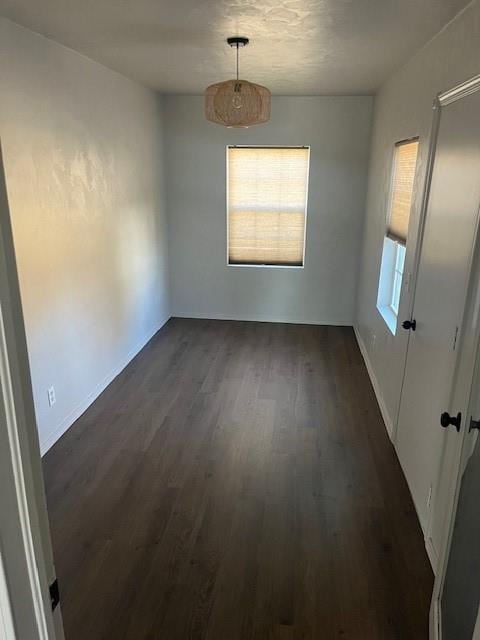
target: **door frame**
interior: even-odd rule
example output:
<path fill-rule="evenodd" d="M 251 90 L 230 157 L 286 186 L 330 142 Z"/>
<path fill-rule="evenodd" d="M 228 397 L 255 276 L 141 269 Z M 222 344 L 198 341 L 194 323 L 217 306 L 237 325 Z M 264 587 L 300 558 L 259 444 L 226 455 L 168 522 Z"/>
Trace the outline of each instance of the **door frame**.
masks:
<path fill-rule="evenodd" d="M 480 393 L 480 237 L 477 236 L 465 321 L 464 326 L 470 327 L 470 331 L 466 331 L 462 339 L 456 373 L 456 379 L 450 399 L 449 410 L 461 412 L 463 417 L 461 431 L 458 435 L 452 431 L 448 434 L 439 473 L 447 474 L 446 511 L 445 523 L 439 553 L 430 610 L 430 640 L 442 640 L 442 608 L 441 601 L 447 570 L 463 476 L 466 466 L 478 439 L 478 433 L 468 431 L 468 424 L 473 412 L 474 400 Z M 462 340 L 470 333 L 469 340 Z"/>
<path fill-rule="evenodd" d="M 4 424 L 0 425 L 6 464 L 2 472 L 6 482 L 1 505 L 5 510 L 2 515 L 8 525 L 4 530 L 5 538 L 0 540 L 0 621 L 9 640 L 20 640 L 19 629 L 28 624 L 32 640 L 62 640 L 64 636 L 60 607 L 52 607 L 49 585 L 54 581 L 55 576 L 44 490 L 40 451 L 35 416 L 25 333 L 7 193 L 0 144 L 0 418 Z"/>
<path fill-rule="evenodd" d="M 437 567 L 430 609 L 429 640 L 442 640 L 441 616 L 441 600 L 448 562 L 464 464 L 468 456 L 473 436 L 468 431 L 464 420 L 461 431 L 454 439 L 446 440 L 440 472 L 446 467 L 446 459 L 449 458 L 449 474 L 446 501 L 446 519 L 437 561 Z M 472 274 L 480 274 L 480 239 L 477 233 L 471 264 L 468 292 L 460 338 L 460 344 L 452 387 L 450 403 L 457 402 L 455 408 L 468 418 L 470 399 L 474 382 L 475 367 L 480 358 L 480 322 L 472 320 L 472 315 L 479 313 L 478 306 L 472 302 L 480 299 L 480 278 L 472 278 Z M 437 95 L 433 104 L 433 115 L 425 184 L 422 201 L 417 244 L 413 271 L 415 275 L 409 309 L 410 317 L 413 311 L 418 274 L 422 250 L 439 129 L 442 109 L 458 100 L 480 91 L 480 74 Z M 468 320 L 471 324 L 469 348 L 474 353 L 474 357 L 466 358 L 465 330 Z M 428 538 L 426 538 L 427 551 L 431 552 Z"/>

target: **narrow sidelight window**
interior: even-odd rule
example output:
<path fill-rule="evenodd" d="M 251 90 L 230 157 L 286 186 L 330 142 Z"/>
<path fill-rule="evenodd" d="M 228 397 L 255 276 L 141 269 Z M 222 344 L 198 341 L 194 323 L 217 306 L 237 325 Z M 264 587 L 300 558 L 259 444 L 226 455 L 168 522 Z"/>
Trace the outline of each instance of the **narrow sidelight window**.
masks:
<path fill-rule="evenodd" d="M 388 212 L 386 236 L 384 240 L 377 303 L 377 307 L 391 331 L 395 335 L 401 292 L 406 252 L 406 248 L 418 149 L 418 138 L 400 142 L 395 145 L 389 212 Z"/>
<path fill-rule="evenodd" d="M 229 146 L 227 150 L 227 193 L 228 261 L 229 265 L 304 266 L 306 216 L 310 149 L 306 147 L 239 147 Z"/>

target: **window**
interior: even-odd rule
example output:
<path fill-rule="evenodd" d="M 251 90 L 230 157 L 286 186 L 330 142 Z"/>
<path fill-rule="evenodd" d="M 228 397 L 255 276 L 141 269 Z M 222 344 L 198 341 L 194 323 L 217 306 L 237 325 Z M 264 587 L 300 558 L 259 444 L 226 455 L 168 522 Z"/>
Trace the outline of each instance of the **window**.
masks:
<path fill-rule="evenodd" d="M 406 252 L 406 246 L 418 149 L 418 139 L 414 139 L 397 143 L 395 149 L 389 211 L 386 234 L 384 240 L 377 303 L 377 307 L 392 333 L 396 333 L 397 323 Z"/>
<path fill-rule="evenodd" d="M 304 265 L 304 255 L 309 159 L 309 147 L 227 147 L 227 202 L 228 234 L 228 264 L 233 265 L 262 265 L 300 267 Z"/>

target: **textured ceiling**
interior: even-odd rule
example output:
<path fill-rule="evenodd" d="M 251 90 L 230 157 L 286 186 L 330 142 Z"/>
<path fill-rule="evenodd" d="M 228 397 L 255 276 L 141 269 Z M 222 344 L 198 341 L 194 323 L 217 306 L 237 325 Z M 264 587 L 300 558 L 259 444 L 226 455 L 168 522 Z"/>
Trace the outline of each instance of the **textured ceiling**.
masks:
<path fill-rule="evenodd" d="M 226 36 L 247 35 L 252 42 L 241 54 L 241 76 L 267 86 L 277 95 L 354 94 L 372 93 L 391 72 L 397 68 L 437 32 L 467 4 L 467 0 L 0 0 L 0 14 L 49 37 L 147 85 L 166 93 L 200 93 L 206 85 L 231 77 L 234 72 L 234 53 L 225 43 Z"/>

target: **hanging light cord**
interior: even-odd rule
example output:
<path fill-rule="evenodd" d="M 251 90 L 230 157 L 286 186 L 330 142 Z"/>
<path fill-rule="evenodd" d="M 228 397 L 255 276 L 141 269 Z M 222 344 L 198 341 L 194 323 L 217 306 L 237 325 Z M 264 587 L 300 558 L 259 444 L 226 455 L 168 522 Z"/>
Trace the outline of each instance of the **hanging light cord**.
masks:
<path fill-rule="evenodd" d="M 238 82 L 239 76 L 239 43 L 237 43 L 236 46 L 236 78 Z"/>

